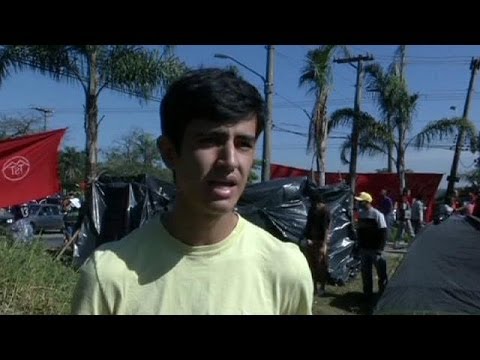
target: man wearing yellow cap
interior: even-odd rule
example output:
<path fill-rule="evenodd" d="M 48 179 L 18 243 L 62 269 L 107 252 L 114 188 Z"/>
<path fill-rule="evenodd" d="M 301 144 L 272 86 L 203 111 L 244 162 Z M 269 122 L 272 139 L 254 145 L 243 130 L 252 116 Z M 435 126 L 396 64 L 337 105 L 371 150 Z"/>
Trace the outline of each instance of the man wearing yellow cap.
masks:
<path fill-rule="evenodd" d="M 372 206 L 373 197 L 368 193 L 362 192 L 355 198 L 358 202 L 358 221 L 357 228 L 358 244 L 360 252 L 361 262 L 361 268 L 363 287 L 363 291 L 367 298 L 371 298 L 373 294 L 372 271 L 372 267 L 375 266 L 378 277 L 378 288 L 380 295 L 383 291 L 388 281 L 386 262 L 382 255 L 386 241 L 387 233 L 387 227 L 384 215 L 378 210 Z"/>

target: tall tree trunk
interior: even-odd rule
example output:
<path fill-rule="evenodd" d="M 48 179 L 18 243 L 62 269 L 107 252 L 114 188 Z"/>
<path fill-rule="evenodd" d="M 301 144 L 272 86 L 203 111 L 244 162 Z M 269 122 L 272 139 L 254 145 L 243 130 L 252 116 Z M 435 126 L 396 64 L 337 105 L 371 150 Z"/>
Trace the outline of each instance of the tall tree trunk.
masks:
<path fill-rule="evenodd" d="M 400 183 L 400 190 L 402 190 L 406 187 L 405 174 L 405 134 L 402 128 L 403 127 L 399 127 L 398 135 L 399 135 L 398 143 L 397 162 L 396 166 L 397 168 L 397 174 L 399 175 Z"/>
<path fill-rule="evenodd" d="M 406 119 L 407 114 L 400 113 L 399 139 L 399 158 L 396 163 L 400 164 L 397 167 L 397 171 L 400 177 L 400 186 L 402 190 L 406 188 L 405 169 L 405 139 L 407 131 L 407 121 L 410 119 Z M 400 48 L 401 52 L 400 61 L 400 78 L 403 83 L 404 81 L 405 60 L 406 54 L 406 45 L 401 45 Z"/>
<path fill-rule="evenodd" d="M 96 51 L 92 51 L 89 60 L 89 82 L 87 98 L 87 149 L 88 153 L 87 172 L 87 177 L 93 180 L 98 176 L 98 170 L 97 166 L 98 162 L 98 100 L 99 78 L 97 63 L 97 55 Z"/>
<path fill-rule="evenodd" d="M 324 183 L 324 173 L 322 169 L 323 169 L 321 162 L 321 160 L 319 154 L 319 148 L 317 143 L 316 145 L 315 154 L 316 168 L 316 172 L 317 176 L 315 177 L 315 181 L 318 186 L 323 186 L 322 183 L 322 178 Z"/>
<path fill-rule="evenodd" d="M 319 107 L 317 113 L 316 130 L 317 142 L 316 140 L 317 150 L 317 158 L 319 177 L 319 186 L 326 186 L 326 158 L 328 135 L 328 121 L 326 111 L 326 106 L 328 95 L 324 92 L 319 100 Z"/>
<path fill-rule="evenodd" d="M 387 164 L 387 169 L 388 173 L 392 173 L 393 171 L 393 143 L 389 142 L 387 148 L 387 157 L 388 155 Z M 387 119 L 387 127 L 389 134 L 392 134 L 393 136 L 393 132 L 392 125 L 391 116 L 388 116 Z"/>

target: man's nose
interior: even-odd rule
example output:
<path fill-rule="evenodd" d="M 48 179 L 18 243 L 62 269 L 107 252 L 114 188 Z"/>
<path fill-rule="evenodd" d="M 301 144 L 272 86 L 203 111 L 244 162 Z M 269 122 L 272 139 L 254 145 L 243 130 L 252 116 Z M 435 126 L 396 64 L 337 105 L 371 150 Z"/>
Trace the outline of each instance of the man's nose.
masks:
<path fill-rule="evenodd" d="M 234 143 L 229 141 L 222 147 L 220 155 L 220 159 L 219 159 L 224 166 L 229 168 L 232 169 L 236 168 L 238 165 L 238 161 L 236 149 Z"/>

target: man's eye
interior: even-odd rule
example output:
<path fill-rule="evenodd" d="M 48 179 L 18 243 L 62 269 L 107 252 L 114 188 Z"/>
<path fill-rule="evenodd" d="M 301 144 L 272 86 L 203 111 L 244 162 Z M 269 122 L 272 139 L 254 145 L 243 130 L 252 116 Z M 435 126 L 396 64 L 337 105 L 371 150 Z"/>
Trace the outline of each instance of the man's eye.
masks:
<path fill-rule="evenodd" d="M 253 148 L 253 143 L 249 141 L 240 141 L 237 143 L 237 147 L 238 146 L 241 148 L 249 149 Z"/>
<path fill-rule="evenodd" d="M 204 137 L 199 140 L 199 143 L 203 145 L 215 145 L 219 143 L 218 139 L 211 137 Z"/>

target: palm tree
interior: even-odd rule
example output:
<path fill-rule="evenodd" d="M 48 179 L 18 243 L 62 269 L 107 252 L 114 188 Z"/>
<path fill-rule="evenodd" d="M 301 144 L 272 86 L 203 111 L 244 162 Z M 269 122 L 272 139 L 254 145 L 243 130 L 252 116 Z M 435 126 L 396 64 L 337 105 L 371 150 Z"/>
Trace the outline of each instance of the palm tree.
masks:
<path fill-rule="evenodd" d="M 393 152 L 395 146 L 397 155 L 395 156 L 397 174 L 399 174 L 401 187 L 405 188 L 405 155 L 409 142 L 407 142 L 408 134 L 411 129 L 413 116 L 415 112 L 419 98 L 419 94 L 410 94 L 408 90 L 407 83 L 404 77 L 404 72 L 406 52 L 406 45 L 401 45 L 396 50 L 393 61 L 386 72 L 382 68 L 378 63 L 369 65 L 365 69 L 367 77 L 367 89 L 372 90 L 380 111 L 388 129 L 392 132 L 396 129 L 397 133 L 396 142 L 384 143 L 387 148 L 388 166 L 388 170 L 392 171 L 392 163 L 394 159 Z"/>
<path fill-rule="evenodd" d="M 399 84 L 400 84 L 398 76 L 393 72 L 385 72 L 379 63 L 368 64 L 365 68 L 366 78 L 366 89 L 375 95 L 372 96 L 376 101 L 382 118 L 389 133 L 393 135 L 394 125 L 394 120 L 396 117 L 398 100 L 400 91 Z M 393 142 L 389 142 L 384 144 L 387 150 L 387 172 L 393 172 L 393 163 L 395 159 L 393 155 L 393 148 L 397 145 Z"/>
<path fill-rule="evenodd" d="M 308 153 L 313 150 L 317 163 L 317 171 L 319 174 L 319 186 L 325 186 L 325 174 L 326 168 L 325 164 L 326 156 L 328 131 L 327 104 L 332 87 L 333 78 L 332 73 L 333 57 L 338 51 L 342 51 L 346 56 L 350 56 L 347 47 L 342 45 L 322 45 L 315 49 L 308 51 L 306 58 L 306 64 L 303 69 L 299 81 L 299 86 L 309 86 L 308 93 L 315 93 L 315 102 L 310 119 L 307 146 Z"/>
<path fill-rule="evenodd" d="M 361 112 L 358 118 L 358 132 L 359 142 L 358 154 L 361 155 L 374 156 L 380 154 L 385 155 L 386 153 L 384 145 L 386 143 L 393 142 L 393 135 L 385 125 L 377 121 L 369 114 L 365 112 Z M 352 129 L 355 118 L 355 111 L 351 108 L 345 108 L 337 110 L 331 114 L 331 118 L 328 125 L 329 130 L 337 127 L 351 125 Z M 350 134 L 345 140 L 341 146 L 340 157 L 343 164 L 350 164 L 346 153 L 351 153 L 352 143 L 352 138 Z"/>
<path fill-rule="evenodd" d="M 406 186 L 405 175 L 405 155 L 407 146 L 407 140 L 408 132 L 411 130 L 413 114 L 415 113 L 419 96 L 418 94 L 409 95 L 407 83 L 404 77 L 404 73 L 406 52 L 406 45 L 400 45 L 397 49 L 394 56 L 394 60 L 391 65 L 392 70 L 394 68 L 399 77 L 400 84 L 399 85 L 400 90 L 398 106 L 398 115 L 396 119 L 396 127 L 398 132 L 397 155 L 397 171 L 400 177 L 400 186 L 403 190 Z"/>
<path fill-rule="evenodd" d="M 462 131 L 464 134 L 466 141 L 470 143 L 470 149 L 475 152 L 479 144 L 478 134 L 475 126 L 473 122 L 466 118 L 458 117 L 453 117 L 451 118 L 445 118 L 428 123 L 413 139 L 415 141 L 415 145 L 417 149 L 427 146 L 427 147 L 434 141 L 443 139 L 447 137 L 450 137 Z"/>
<path fill-rule="evenodd" d="M 352 130 L 351 134 L 344 142 L 341 149 L 341 160 L 344 164 L 349 163 L 349 181 L 351 190 L 350 217 L 352 222 L 354 221 L 353 214 L 353 198 L 356 186 L 356 167 L 358 155 L 372 155 L 380 152 L 384 153 L 382 146 L 385 140 L 392 141 L 391 136 L 392 135 L 384 125 L 378 122 L 368 113 L 359 111 L 357 108 L 344 108 L 337 110 L 331 114 L 331 118 L 328 125 L 328 129 L 333 129 L 339 126 L 344 126 L 351 124 Z M 350 151 L 350 161 L 347 160 L 347 152 Z M 352 141 L 356 136 L 356 142 Z"/>
<path fill-rule="evenodd" d="M 98 174 L 97 164 L 98 160 L 98 101 L 101 91 L 106 88 L 115 89 L 147 101 L 156 89 L 163 89 L 187 67 L 173 55 L 171 46 L 164 46 L 161 52 L 148 50 L 140 46 L 126 45 L 36 45 L 34 46 L 4 46 L 0 53 L 0 80 L 10 65 L 16 70 L 30 69 L 51 76 L 54 80 L 80 83 L 85 93 L 85 115 L 86 149 L 88 156 L 86 171 L 87 178 L 91 180 L 96 178 Z"/>

